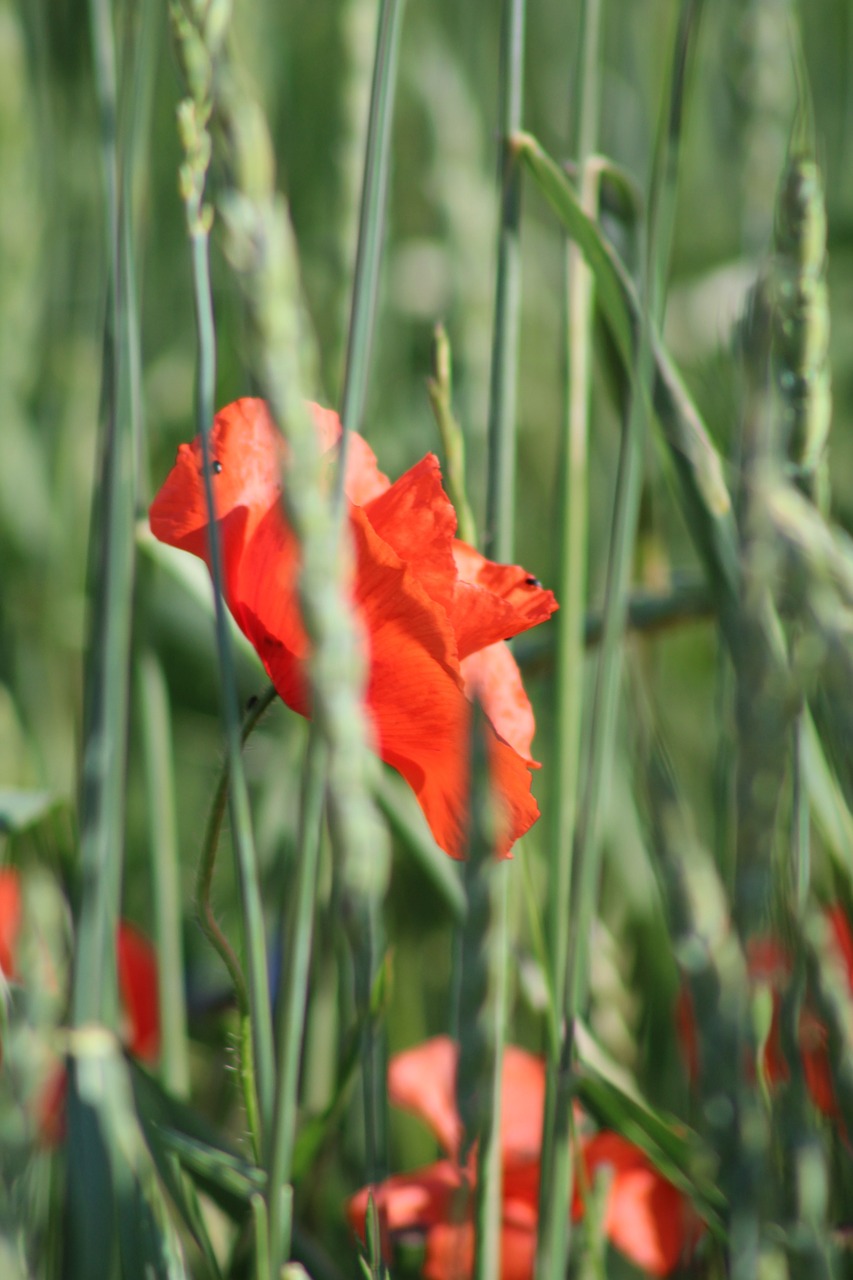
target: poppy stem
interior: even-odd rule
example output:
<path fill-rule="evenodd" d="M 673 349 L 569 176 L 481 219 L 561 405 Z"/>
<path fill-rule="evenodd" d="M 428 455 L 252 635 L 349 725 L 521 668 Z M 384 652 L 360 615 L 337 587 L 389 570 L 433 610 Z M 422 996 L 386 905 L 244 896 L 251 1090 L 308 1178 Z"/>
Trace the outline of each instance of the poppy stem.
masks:
<path fill-rule="evenodd" d="M 201 929 L 221 958 L 231 978 L 240 1014 L 246 1016 L 250 1007 L 248 988 L 237 956 L 215 917 L 211 902 L 213 877 L 221 830 L 229 795 L 230 779 L 230 763 L 227 758 L 222 766 L 209 813 L 196 874 L 195 897 L 197 918 Z M 274 686 L 269 685 L 261 696 L 255 699 L 247 710 L 240 733 L 240 745 L 244 745 L 266 711 L 277 697 Z"/>

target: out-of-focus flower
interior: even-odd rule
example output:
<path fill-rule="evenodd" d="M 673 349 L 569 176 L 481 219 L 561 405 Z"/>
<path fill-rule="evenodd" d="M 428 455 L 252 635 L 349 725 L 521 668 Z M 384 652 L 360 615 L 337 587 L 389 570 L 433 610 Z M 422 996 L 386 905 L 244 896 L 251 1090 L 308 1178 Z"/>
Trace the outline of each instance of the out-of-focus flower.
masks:
<path fill-rule="evenodd" d="M 746 950 L 747 974 L 754 987 L 763 986 L 769 991 L 772 1004 L 771 1020 L 762 1049 L 761 1074 L 769 1087 L 781 1085 L 790 1080 L 790 1067 L 782 1047 L 781 1024 L 782 1000 L 793 973 L 793 957 L 781 941 L 769 935 L 750 938 Z M 827 1030 L 810 1005 L 807 993 L 799 1014 L 798 1039 L 805 1081 L 814 1105 L 827 1116 L 838 1116 L 838 1106 L 832 1081 Z M 688 987 L 682 986 L 678 995 L 675 1014 L 677 1032 L 689 1079 L 696 1082 L 700 1069 L 700 1052 L 695 1013 Z M 830 932 L 830 938 L 845 971 L 850 989 L 853 993 L 853 936 L 844 908 L 835 903 L 824 912 Z"/>
<path fill-rule="evenodd" d="M 393 484 L 379 471 L 374 454 L 362 438 L 354 434 L 348 445 L 345 489 L 354 562 L 351 589 L 370 656 L 366 694 L 378 755 L 402 774 L 414 791 L 438 844 L 455 858 L 464 855 L 467 820 L 470 698 L 475 691 L 491 724 L 490 755 L 495 788 L 503 809 L 502 853 L 539 817 L 529 784 L 534 720 L 516 664 L 503 641 L 547 619 L 557 606 L 554 597 L 521 567 L 496 565 L 455 537 L 456 514 L 442 487 L 439 463 L 430 453 Z M 255 648 L 281 698 L 299 714 L 310 715 L 306 661 L 310 654 L 298 599 L 299 547 L 281 509 L 281 476 L 285 447 L 263 401 L 244 397 L 217 413 L 211 433 L 213 480 L 227 603 L 236 621 Z M 176 463 L 150 507 L 150 524 L 156 538 L 209 561 L 209 524 L 203 484 L 200 438 L 179 448 Z M 340 425 L 335 413 L 313 405 L 312 409 L 322 449 L 330 465 L 338 453 Z"/>
<path fill-rule="evenodd" d="M 395 1175 L 373 1189 L 384 1240 L 413 1231 L 423 1234 L 425 1245 L 423 1273 L 427 1280 L 463 1280 L 472 1273 L 474 1232 L 471 1216 L 472 1194 L 476 1179 L 476 1152 L 462 1168 L 457 1159 L 462 1130 L 454 1099 L 457 1048 L 447 1037 L 439 1037 L 391 1058 L 388 1073 L 389 1100 L 422 1117 L 450 1157 L 408 1174 Z M 639 1149 L 616 1133 L 604 1131 L 578 1140 L 579 1175 L 571 1211 L 576 1220 L 584 1215 L 584 1189 L 593 1185 L 598 1171 L 608 1165 L 611 1175 L 604 1212 L 604 1231 L 611 1243 L 647 1273 L 662 1276 L 672 1271 L 695 1237 L 698 1219 L 684 1196 L 657 1171 Z M 502 1161 L 501 1280 L 531 1280 L 535 1260 L 545 1075 L 542 1059 L 509 1045 L 504 1055 L 500 1137 Z M 347 1205 L 352 1228 L 363 1234 L 370 1188 L 364 1188 Z"/>
<path fill-rule="evenodd" d="M 156 1062 L 160 1047 L 160 1022 L 157 965 L 155 953 L 149 942 L 136 928 L 125 921 L 120 921 L 116 936 L 116 954 L 122 1018 L 121 1038 L 129 1052 L 143 1062 Z M 22 920 L 21 880 L 16 869 L 0 869 L 0 969 L 7 980 L 18 981 L 17 949 Z M 36 1121 L 40 1140 L 47 1146 L 57 1145 L 64 1138 L 66 1077 L 64 1065 L 57 1063 L 49 1073 L 36 1101 Z"/>

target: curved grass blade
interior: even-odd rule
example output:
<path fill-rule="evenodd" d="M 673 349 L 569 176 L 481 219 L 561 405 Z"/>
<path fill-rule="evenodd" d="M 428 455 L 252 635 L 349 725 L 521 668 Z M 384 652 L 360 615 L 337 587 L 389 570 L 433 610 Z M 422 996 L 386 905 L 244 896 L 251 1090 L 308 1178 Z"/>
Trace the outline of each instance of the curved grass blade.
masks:
<path fill-rule="evenodd" d="M 689 528 L 704 563 L 729 636 L 733 635 L 738 575 L 735 531 L 729 494 L 725 481 L 721 459 L 710 439 L 699 414 L 653 327 L 650 333 L 652 368 L 652 402 L 663 430 L 680 487 L 681 505 Z M 630 377 L 642 327 L 642 311 L 634 286 L 614 250 L 605 240 L 596 224 L 586 215 L 567 177 L 530 134 L 518 133 L 513 142 L 540 189 L 583 252 L 595 277 L 598 302 L 607 322 L 623 368 Z"/>

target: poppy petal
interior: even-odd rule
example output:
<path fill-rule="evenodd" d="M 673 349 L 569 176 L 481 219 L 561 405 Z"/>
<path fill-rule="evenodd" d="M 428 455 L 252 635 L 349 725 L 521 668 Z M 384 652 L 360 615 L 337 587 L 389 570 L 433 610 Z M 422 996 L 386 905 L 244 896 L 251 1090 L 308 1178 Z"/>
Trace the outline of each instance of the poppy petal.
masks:
<path fill-rule="evenodd" d="M 590 1186 L 599 1167 L 609 1165 L 613 1171 L 605 1215 L 605 1232 L 614 1246 L 642 1270 L 654 1276 L 666 1276 L 676 1267 L 691 1237 L 690 1219 L 695 1216 L 685 1197 L 654 1168 L 640 1149 L 616 1133 L 601 1132 L 587 1142 L 583 1151 L 587 1181 Z M 576 1200 L 574 1216 L 579 1216 L 579 1208 Z"/>
<path fill-rule="evenodd" d="M 213 488 L 217 516 L 220 522 L 235 512 L 243 511 L 239 539 L 232 525 L 228 539 L 221 535 L 222 546 L 228 545 L 232 556 L 237 556 L 258 522 L 277 500 L 281 491 L 280 475 L 284 449 L 283 441 L 270 416 L 265 402 L 256 398 L 242 398 L 225 407 L 216 416 L 211 430 L 210 447 L 214 467 Z M 149 516 L 152 531 L 159 540 L 194 554 L 209 564 L 208 541 L 208 513 L 203 482 L 201 437 L 197 436 L 193 442 L 179 446 L 175 465 L 151 505 Z"/>
<path fill-rule="evenodd" d="M 130 1052 L 141 1060 L 149 1062 L 155 1061 L 159 1053 L 160 1037 L 159 999 L 156 956 L 150 944 L 133 926 L 122 920 L 117 930 L 117 961 L 119 988 L 127 1024 L 125 1035 L 125 1041 Z"/>
<path fill-rule="evenodd" d="M 448 1036 L 438 1036 L 392 1056 L 388 1069 L 388 1090 L 390 1103 L 409 1111 L 423 1120 L 449 1155 L 456 1156 L 461 1136 L 461 1127 L 456 1108 L 455 1087 L 458 1046 Z M 501 1115 L 501 1148 L 506 1165 L 527 1161 L 538 1156 L 541 1146 L 545 1091 L 545 1068 L 543 1059 L 515 1046 L 507 1045 L 504 1052 Z"/>
<path fill-rule="evenodd" d="M 422 1119 L 449 1155 L 456 1156 L 461 1136 L 461 1124 L 456 1110 L 455 1093 L 456 1064 L 458 1057 L 458 1047 L 448 1036 L 437 1036 L 409 1049 L 393 1055 L 388 1066 L 388 1096 L 392 1105 L 409 1111 Z"/>
<path fill-rule="evenodd" d="M 20 881 L 17 870 L 11 868 L 0 869 L 0 972 L 6 980 L 14 980 L 17 972 L 15 958 L 17 944 L 21 920 L 21 900 Z"/>
<path fill-rule="evenodd" d="M 470 706 L 462 688 L 453 633 L 444 611 L 430 600 L 420 583 L 375 529 L 366 511 L 353 507 L 351 525 L 355 542 L 357 599 L 371 646 L 370 676 L 366 701 L 373 715 L 380 756 L 400 772 L 413 789 L 438 844 L 454 857 L 464 856 L 466 842 Z M 537 818 L 538 809 L 530 791 L 530 777 L 525 761 L 509 746 L 491 734 L 490 753 L 496 794 L 503 808 L 503 834 L 497 851 L 504 854 Z"/>
<path fill-rule="evenodd" d="M 548 619 L 558 606 L 553 593 L 545 589 L 521 566 L 496 564 L 462 541 L 454 540 L 453 553 L 459 577 L 451 617 L 461 657 L 501 640 L 506 640 Z"/>
<path fill-rule="evenodd" d="M 346 476 L 344 491 L 349 500 L 357 505 L 364 506 L 389 488 L 391 483 L 387 476 L 379 470 L 375 454 L 365 439 L 356 432 L 350 432 L 347 444 Z M 309 407 L 312 412 L 321 448 L 325 452 L 336 452 L 341 435 L 341 425 L 337 412 L 310 402 Z"/>
<path fill-rule="evenodd" d="M 457 1166 L 449 1161 L 440 1161 L 410 1173 L 392 1176 L 377 1186 L 363 1188 L 347 1202 L 347 1216 L 352 1228 L 363 1238 L 369 1196 L 372 1190 L 383 1235 L 410 1230 L 424 1230 L 448 1218 L 454 1198 L 462 1185 L 462 1176 Z"/>
<path fill-rule="evenodd" d="M 531 755 L 535 726 L 533 711 L 523 685 L 518 667 L 509 647 L 505 642 L 500 641 L 463 658 L 461 669 L 466 694 L 470 700 L 476 694 L 488 718 L 498 735 L 513 748 L 529 767 L 539 767 Z"/>
<path fill-rule="evenodd" d="M 541 1153 L 545 1094 L 545 1064 L 542 1058 L 518 1047 L 507 1044 L 504 1054 L 501 1117 L 501 1146 L 505 1162 L 530 1162 Z"/>

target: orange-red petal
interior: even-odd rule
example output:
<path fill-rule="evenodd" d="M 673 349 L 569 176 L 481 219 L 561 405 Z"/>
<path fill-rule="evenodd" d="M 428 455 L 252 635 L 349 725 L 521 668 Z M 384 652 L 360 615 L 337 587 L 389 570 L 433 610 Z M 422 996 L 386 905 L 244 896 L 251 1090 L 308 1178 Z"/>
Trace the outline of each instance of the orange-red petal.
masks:
<path fill-rule="evenodd" d="M 465 657 L 460 664 L 466 695 L 471 699 L 476 695 L 497 734 L 514 749 L 529 767 L 539 767 L 532 757 L 532 742 L 535 732 L 535 721 L 532 709 L 523 685 L 517 664 L 507 643 L 500 641 Z"/>
<path fill-rule="evenodd" d="M 383 1236 L 407 1230 L 425 1230 L 450 1218 L 454 1199 L 463 1184 L 463 1179 L 457 1166 L 450 1161 L 439 1161 L 427 1167 L 405 1174 L 392 1176 L 377 1186 L 363 1188 L 347 1202 L 347 1216 L 352 1228 L 363 1238 L 369 1194 L 373 1192 Z"/>
<path fill-rule="evenodd" d="M 392 1056 L 388 1065 L 388 1093 L 390 1104 L 412 1112 L 425 1122 L 447 1154 L 456 1156 L 461 1136 L 461 1126 L 455 1104 L 455 1083 L 458 1048 L 449 1036 L 437 1036 Z"/>
<path fill-rule="evenodd" d="M 696 1220 L 693 1210 L 682 1194 L 655 1169 L 639 1149 L 620 1135 L 605 1131 L 588 1140 L 582 1151 L 587 1185 L 591 1185 L 600 1166 L 610 1166 L 612 1172 L 604 1222 L 605 1233 L 615 1247 L 647 1274 L 664 1277 L 674 1270 L 695 1234 Z M 578 1218 L 582 1212 L 582 1202 L 577 1195 L 572 1213 Z"/>
<path fill-rule="evenodd" d="M 460 1224 L 442 1223 L 429 1230 L 422 1274 L 426 1280 L 466 1280 L 473 1274 L 474 1254 L 474 1227 L 470 1221 Z M 501 1267 L 499 1280 L 530 1280 L 534 1272 L 536 1245 L 536 1226 L 523 1225 L 502 1221 L 500 1233 Z"/>
<path fill-rule="evenodd" d="M 461 1126 L 456 1109 L 455 1084 L 458 1047 L 448 1036 L 437 1036 L 393 1056 L 388 1066 L 388 1092 L 391 1103 L 418 1115 L 428 1126 L 449 1155 L 456 1156 L 461 1138 Z M 510 1044 L 504 1051 L 501 1116 L 501 1149 L 506 1166 L 536 1159 L 541 1149 L 545 1086 L 545 1068 L 542 1058 Z"/>
<path fill-rule="evenodd" d="M 548 619 L 558 606 L 553 593 L 541 587 L 537 580 L 520 566 L 495 564 L 463 541 L 454 540 L 453 554 L 458 574 L 458 580 L 451 617 L 461 658 L 499 640 L 506 640 Z"/>
<path fill-rule="evenodd" d="M 8 980 L 14 980 L 17 972 L 15 956 L 21 920 L 21 893 L 18 872 L 13 868 L 2 868 L 0 872 L 0 972 Z"/>

